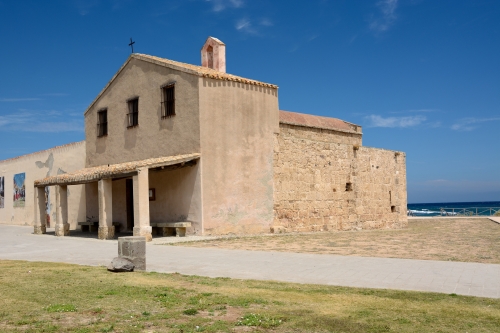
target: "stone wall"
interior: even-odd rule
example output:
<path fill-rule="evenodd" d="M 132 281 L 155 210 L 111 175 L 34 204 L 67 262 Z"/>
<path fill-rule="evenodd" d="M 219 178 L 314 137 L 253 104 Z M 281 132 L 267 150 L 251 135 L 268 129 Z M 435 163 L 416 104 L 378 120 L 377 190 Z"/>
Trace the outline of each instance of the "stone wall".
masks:
<path fill-rule="evenodd" d="M 275 136 L 274 173 L 274 207 L 275 215 L 273 225 L 275 232 L 284 231 L 353 230 L 387 228 L 402 228 L 407 225 L 406 208 L 406 166 L 404 153 L 361 146 L 361 134 L 351 133 L 292 125 L 280 124 L 280 133 Z"/>

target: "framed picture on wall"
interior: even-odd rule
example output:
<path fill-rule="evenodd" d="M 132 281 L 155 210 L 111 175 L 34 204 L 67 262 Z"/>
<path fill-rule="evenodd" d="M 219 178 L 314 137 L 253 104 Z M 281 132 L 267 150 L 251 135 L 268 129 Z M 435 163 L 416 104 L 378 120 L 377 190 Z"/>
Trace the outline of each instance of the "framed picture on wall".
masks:
<path fill-rule="evenodd" d="M 0 177 L 0 208 L 4 208 L 4 192 L 5 194 L 4 187 L 4 176 Z"/>
<path fill-rule="evenodd" d="M 15 174 L 13 178 L 14 182 L 13 199 L 14 207 L 25 207 L 25 173 L 21 173 L 19 174 Z"/>
<path fill-rule="evenodd" d="M 149 191 L 149 201 L 155 201 L 156 197 L 155 192 L 155 188 L 150 188 Z"/>

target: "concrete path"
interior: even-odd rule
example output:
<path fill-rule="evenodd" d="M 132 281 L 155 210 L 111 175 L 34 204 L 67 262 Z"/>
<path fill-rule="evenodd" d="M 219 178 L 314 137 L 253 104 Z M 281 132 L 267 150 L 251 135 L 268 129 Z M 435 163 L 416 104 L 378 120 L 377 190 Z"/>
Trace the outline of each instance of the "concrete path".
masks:
<path fill-rule="evenodd" d="M 500 299 L 500 265 L 489 264 L 361 257 L 233 250 L 179 247 L 147 244 L 147 267 L 149 271 L 216 277 L 226 277 L 244 279 L 269 280 L 304 283 L 359 287 L 427 291 L 487 297 Z M 50 234 L 44 235 L 32 235 L 32 227 L 9 226 L 0 225 L 0 259 L 6 259 L 71 263 L 85 265 L 107 265 L 117 254 L 117 240 L 101 241 L 94 238 L 76 237 L 56 237 Z"/>
<path fill-rule="evenodd" d="M 489 219 L 499 224 L 500 224 L 500 217 L 489 217 Z"/>

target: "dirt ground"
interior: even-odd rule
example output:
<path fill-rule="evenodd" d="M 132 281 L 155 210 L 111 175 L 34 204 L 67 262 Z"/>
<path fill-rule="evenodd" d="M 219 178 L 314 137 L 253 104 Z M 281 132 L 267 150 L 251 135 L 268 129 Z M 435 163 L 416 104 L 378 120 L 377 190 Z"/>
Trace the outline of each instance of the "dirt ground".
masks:
<path fill-rule="evenodd" d="M 182 243 L 174 244 L 178 246 L 203 247 L 212 247 L 230 249 L 327 254 L 414 259 L 490 263 L 500 264 L 500 225 L 485 218 L 463 218 L 459 219 L 447 218 L 437 218 L 433 219 L 415 219 L 409 220 L 408 228 L 397 230 L 368 230 L 362 231 L 303 233 L 242 237 L 235 237 L 206 241 Z"/>

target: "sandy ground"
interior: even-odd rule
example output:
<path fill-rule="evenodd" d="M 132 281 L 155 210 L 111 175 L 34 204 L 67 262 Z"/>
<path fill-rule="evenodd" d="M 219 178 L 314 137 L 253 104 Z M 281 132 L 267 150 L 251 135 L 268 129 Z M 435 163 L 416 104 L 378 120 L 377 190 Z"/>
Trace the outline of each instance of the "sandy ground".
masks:
<path fill-rule="evenodd" d="M 328 232 L 276 235 L 268 236 L 238 237 L 197 242 L 179 243 L 175 246 L 182 246 L 250 250 L 344 255 L 351 256 L 367 256 L 389 258 L 398 258 L 432 260 L 489 263 L 500 264 L 500 225 L 488 219 L 474 218 L 437 218 L 429 219 L 410 220 L 408 228 L 399 230 L 377 230 L 346 232 Z"/>

